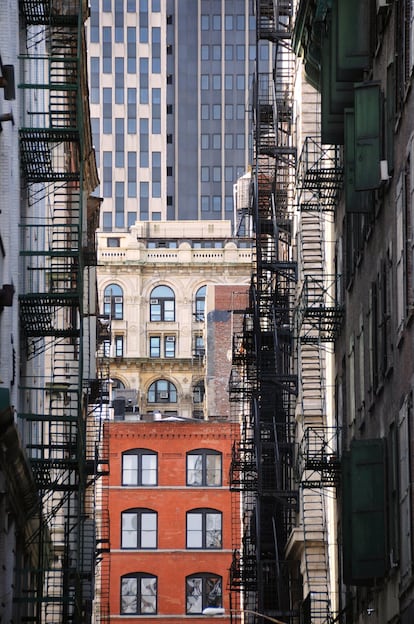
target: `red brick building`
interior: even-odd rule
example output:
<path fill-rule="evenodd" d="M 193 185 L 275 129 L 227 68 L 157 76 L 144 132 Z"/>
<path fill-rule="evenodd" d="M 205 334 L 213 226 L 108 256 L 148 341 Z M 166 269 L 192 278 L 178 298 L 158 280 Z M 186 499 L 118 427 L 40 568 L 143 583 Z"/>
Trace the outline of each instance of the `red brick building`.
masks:
<path fill-rule="evenodd" d="M 165 419 L 151 422 L 137 421 L 113 421 L 106 423 L 106 435 L 109 442 L 110 473 L 104 486 L 110 515 L 110 552 L 104 556 L 109 557 L 110 577 L 110 622 L 145 621 L 155 619 L 163 623 L 176 622 L 187 616 L 193 621 L 207 623 L 209 618 L 202 615 L 203 609 L 209 606 L 229 607 L 229 594 L 226 590 L 234 543 L 232 532 L 232 505 L 238 495 L 230 492 L 228 479 L 233 441 L 238 437 L 238 425 L 227 421 L 185 421 Z"/>

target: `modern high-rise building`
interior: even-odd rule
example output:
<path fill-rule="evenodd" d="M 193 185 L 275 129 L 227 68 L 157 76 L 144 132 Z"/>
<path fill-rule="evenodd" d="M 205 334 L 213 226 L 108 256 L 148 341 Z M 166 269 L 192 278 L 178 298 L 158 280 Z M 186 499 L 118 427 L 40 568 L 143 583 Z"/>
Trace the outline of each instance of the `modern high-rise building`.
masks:
<path fill-rule="evenodd" d="M 105 231 L 126 229 L 137 221 L 234 219 L 233 184 L 249 167 L 251 150 L 249 129 L 251 104 L 250 81 L 256 56 L 255 25 L 250 0 L 106 0 L 92 0 L 89 37 L 92 127 L 100 174 L 100 193 L 103 198 L 102 226 Z M 262 42 L 258 49 L 261 63 L 271 66 L 269 42 Z"/>

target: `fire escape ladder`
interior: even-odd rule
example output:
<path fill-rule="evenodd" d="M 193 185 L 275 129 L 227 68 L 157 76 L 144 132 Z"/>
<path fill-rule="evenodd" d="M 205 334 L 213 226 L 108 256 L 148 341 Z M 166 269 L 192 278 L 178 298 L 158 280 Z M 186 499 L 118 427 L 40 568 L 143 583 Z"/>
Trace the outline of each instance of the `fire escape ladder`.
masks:
<path fill-rule="evenodd" d="M 304 557 L 305 563 L 304 594 L 310 595 L 311 609 L 311 622 L 317 624 L 329 624 L 331 620 L 330 612 L 329 565 L 326 523 L 325 497 L 326 493 L 322 488 L 311 489 L 302 487 L 301 491 L 302 499 L 302 515 L 304 542 Z"/>
<path fill-rule="evenodd" d="M 300 224 L 300 248 L 302 272 L 302 282 L 297 303 L 296 320 L 298 335 L 302 343 L 308 343 L 330 342 L 334 341 L 340 332 L 343 316 L 343 306 L 340 302 L 339 294 L 340 282 L 340 275 L 325 274 L 324 267 L 325 262 L 324 251 L 324 242 L 322 237 L 323 227 L 323 212 L 302 212 Z"/>

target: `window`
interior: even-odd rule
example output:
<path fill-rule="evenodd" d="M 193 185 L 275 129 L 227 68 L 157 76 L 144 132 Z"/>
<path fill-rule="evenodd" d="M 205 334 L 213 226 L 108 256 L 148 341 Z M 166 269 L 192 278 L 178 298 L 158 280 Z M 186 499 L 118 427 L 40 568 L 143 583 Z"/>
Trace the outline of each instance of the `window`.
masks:
<path fill-rule="evenodd" d="M 208 61 L 209 59 L 209 46 L 207 45 L 202 45 L 201 48 L 201 60 L 204 61 Z"/>
<path fill-rule="evenodd" d="M 201 119 L 204 120 L 208 120 L 209 118 L 209 105 L 207 104 L 202 104 L 201 107 Z"/>
<path fill-rule="evenodd" d="M 111 284 L 105 288 L 104 295 L 104 314 L 109 316 L 113 319 L 119 320 L 123 319 L 123 292 L 121 287 L 115 284 Z"/>
<path fill-rule="evenodd" d="M 186 577 L 186 614 L 201 614 L 206 607 L 221 607 L 222 603 L 222 581 L 221 577 L 210 573 L 201 573 Z"/>
<path fill-rule="evenodd" d="M 204 90 L 208 90 L 209 88 L 209 76 L 208 74 L 205 74 L 201 75 L 201 89 Z"/>
<path fill-rule="evenodd" d="M 137 121 L 137 113 L 136 88 L 127 88 L 127 128 L 128 134 L 135 134 L 137 126 L 136 119 Z"/>
<path fill-rule="evenodd" d="M 103 88 L 103 134 L 112 134 L 112 88 Z"/>
<path fill-rule="evenodd" d="M 233 76 L 228 74 L 226 74 L 225 77 L 225 89 L 228 90 L 232 90 L 233 88 Z"/>
<path fill-rule="evenodd" d="M 116 335 L 115 338 L 115 357 L 120 357 L 122 358 L 124 354 L 124 345 L 123 336 L 121 335 Z"/>
<path fill-rule="evenodd" d="M 115 42 L 120 42 L 121 44 L 124 40 L 124 15 L 123 0 L 115 0 Z"/>
<path fill-rule="evenodd" d="M 148 614 L 157 614 L 157 577 L 146 573 L 132 573 L 121 577 L 121 614 L 135 614 L 139 615 Z"/>
<path fill-rule="evenodd" d="M 165 336 L 164 341 L 164 354 L 165 358 L 174 358 L 175 356 L 175 350 L 176 340 L 175 336 Z"/>
<path fill-rule="evenodd" d="M 207 166 L 202 166 L 201 169 L 201 181 L 204 182 L 209 182 L 210 176 L 210 168 Z"/>
<path fill-rule="evenodd" d="M 195 298 L 195 321 L 205 321 L 205 304 L 206 290 L 206 286 L 202 286 L 197 290 Z"/>
<path fill-rule="evenodd" d="M 137 45 L 136 38 L 136 27 L 127 27 L 127 73 L 131 73 L 135 74 L 136 72 Z"/>
<path fill-rule="evenodd" d="M 103 35 L 102 58 L 102 63 L 103 73 L 112 73 L 112 31 L 111 27 L 103 27 Z"/>
<path fill-rule="evenodd" d="M 213 119 L 216 120 L 220 120 L 221 118 L 221 104 L 213 104 L 213 108 L 212 106 L 213 112 Z"/>
<path fill-rule="evenodd" d="M 225 45 L 225 60 L 228 61 L 232 61 L 233 59 L 233 46 L 231 45 Z"/>
<path fill-rule="evenodd" d="M 150 296 L 150 321 L 155 322 L 160 321 L 164 321 L 168 322 L 175 321 L 175 298 L 173 290 L 166 286 L 159 286 L 154 288 Z"/>
<path fill-rule="evenodd" d="M 205 353 L 204 339 L 202 335 L 196 335 L 194 339 L 194 357 L 203 357 Z"/>
<path fill-rule="evenodd" d="M 199 403 L 197 404 L 203 403 L 204 400 L 205 390 L 204 382 L 205 381 L 201 380 L 195 384 L 193 388 L 193 403 Z"/>
<path fill-rule="evenodd" d="M 115 104 L 124 104 L 124 59 L 121 57 L 116 57 L 115 60 Z"/>
<path fill-rule="evenodd" d="M 213 14 L 212 19 L 213 30 L 221 30 L 221 15 L 214 15 Z"/>
<path fill-rule="evenodd" d="M 209 15 L 201 15 L 201 30 L 209 30 L 210 26 L 209 21 Z"/>
<path fill-rule="evenodd" d="M 127 183 L 128 197 L 137 197 L 137 159 L 135 151 L 129 151 L 127 155 L 127 163 L 128 167 L 127 172 Z"/>
<path fill-rule="evenodd" d="M 187 453 L 187 486 L 205 486 L 209 487 L 216 486 L 220 486 L 222 481 L 222 462 L 221 453 L 208 449 L 198 449 Z"/>
<path fill-rule="evenodd" d="M 115 121 L 115 167 L 124 167 L 124 118 L 116 118 Z"/>
<path fill-rule="evenodd" d="M 221 76 L 219 75 L 213 75 L 212 80 L 213 91 L 214 90 L 220 90 L 221 88 Z"/>
<path fill-rule="evenodd" d="M 149 102 L 149 60 L 146 56 L 139 59 L 140 76 L 139 81 L 140 86 L 139 93 L 139 104 L 148 104 Z"/>
<path fill-rule="evenodd" d="M 175 385 L 167 380 L 163 379 L 160 379 L 151 384 L 148 391 L 147 399 L 148 403 L 177 403 L 177 391 Z"/>
<path fill-rule="evenodd" d="M 126 549 L 153 549 L 157 548 L 157 513 L 149 509 L 130 509 L 121 513 L 121 548 Z M 212 520 L 209 521 L 211 527 Z M 208 546 L 203 547 L 208 549 Z M 214 548 L 214 546 L 209 547 Z"/>
<path fill-rule="evenodd" d="M 161 48 L 160 44 L 161 40 L 161 29 L 158 27 L 153 27 L 152 30 L 152 72 L 159 74 L 161 71 Z"/>
<path fill-rule="evenodd" d="M 99 71 L 100 57 L 90 57 L 90 72 L 91 94 L 91 102 L 94 103 L 99 104 L 100 88 L 100 80 Z"/>
<path fill-rule="evenodd" d="M 145 449 L 133 449 L 123 453 L 122 458 L 122 486 L 146 486 L 157 485 L 157 454 L 153 451 Z"/>
<path fill-rule="evenodd" d="M 187 512 L 186 545 L 188 549 L 196 548 L 197 549 L 222 549 L 222 513 L 213 509 L 196 509 Z"/>
<path fill-rule="evenodd" d="M 214 45 L 212 46 L 213 56 L 213 60 L 220 61 L 221 59 L 221 46 L 219 45 Z"/>
<path fill-rule="evenodd" d="M 161 340 L 160 336 L 151 336 L 150 339 L 150 357 L 155 358 L 160 358 L 161 356 Z"/>

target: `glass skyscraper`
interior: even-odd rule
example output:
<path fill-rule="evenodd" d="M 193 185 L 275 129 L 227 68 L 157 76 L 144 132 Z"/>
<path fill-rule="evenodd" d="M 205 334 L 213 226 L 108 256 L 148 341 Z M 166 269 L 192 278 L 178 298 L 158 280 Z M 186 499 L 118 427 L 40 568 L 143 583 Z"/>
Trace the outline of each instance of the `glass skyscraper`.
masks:
<path fill-rule="evenodd" d="M 104 231 L 125 230 L 137 221 L 233 219 L 233 188 L 236 181 L 249 167 L 251 152 L 249 85 L 256 57 L 255 32 L 250 0 L 91 0 L 91 15 L 89 32 L 91 113 L 94 142 L 97 151 L 101 185 L 99 191 L 104 200 L 101 225 Z M 271 65 L 268 43 L 263 43 L 259 49 L 260 61 Z"/>

